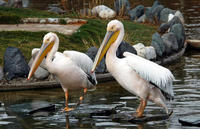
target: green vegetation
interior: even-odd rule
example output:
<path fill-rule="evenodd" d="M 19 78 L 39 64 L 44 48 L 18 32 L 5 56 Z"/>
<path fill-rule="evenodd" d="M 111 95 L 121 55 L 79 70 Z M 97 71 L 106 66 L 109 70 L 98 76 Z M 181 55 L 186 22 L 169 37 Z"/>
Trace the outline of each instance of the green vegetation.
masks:
<path fill-rule="evenodd" d="M 60 41 L 60 44 L 59 51 L 70 50 L 75 50 L 85 52 L 89 47 L 94 46 L 98 47 L 102 41 L 104 36 L 106 32 L 106 26 L 109 21 L 100 20 L 96 19 L 88 19 L 88 23 L 81 26 L 79 30 L 71 36 L 67 36 L 62 34 L 57 33 L 59 37 Z M 11 31 L 4 31 L 0 32 L 0 65 L 2 65 L 3 57 L 5 50 L 8 46 L 18 47 L 22 52 L 25 56 L 27 61 L 28 62 L 31 57 L 31 52 L 33 48 L 39 48 L 41 45 L 43 37 L 47 32 L 43 31 L 39 32 L 14 31 L 10 32 Z M 125 35 L 124 40 L 132 44 L 137 44 L 135 43 L 141 42 L 145 44 L 145 45 L 149 45 L 151 42 L 151 38 L 152 34 L 156 31 L 156 27 L 154 26 L 142 24 L 135 23 L 128 21 L 123 21 L 123 22 L 125 29 Z M 23 11 L 23 15 L 22 12 L 19 12 L 23 9 L 15 9 L 19 11 L 17 12 L 15 16 L 26 17 L 30 16 L 35 17 L 54 17 L 54 15 L 48 15 L 44 13 L 37 14 L 37 12 L 36 11 L 34 15 L 32 14 L 28 15 L 28 11 Z M 1 6 L 0 8 L 0 14 L 2 14 L 2 10 L 6 11 Z M 19 15 L 17 13 L 22 13 Z M 64 21 L 63 24 L 65 24 Z"/>
<path fill-rule="evenodd" d="M 54 18 L 65 17 L 62 15 L 60 15 L 46 11 L 39 10 L 33 9 L 16 8 L 7 7 L 0 7 L 0 13 L 6 15 L 13 15 L 17 16 L 21 18 L 33 18 L 31 17 L 43 18 L 54 17 Z"/>

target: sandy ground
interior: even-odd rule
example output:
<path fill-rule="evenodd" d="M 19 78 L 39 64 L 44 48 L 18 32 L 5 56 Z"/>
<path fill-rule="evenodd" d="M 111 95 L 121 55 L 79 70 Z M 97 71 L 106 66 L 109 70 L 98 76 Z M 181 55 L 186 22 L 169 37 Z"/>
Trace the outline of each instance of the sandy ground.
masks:
<path fill-rule="evenodd" d="M 76 25 L 78 24 L 72 25 L 67 25 L 51 24 L 27 24 L 9 25 L 5 24 L 7 25 L 0 25 L 0 31 L 30 31 L 34 32 L 41 31 L 47 31 L 58 32 L 66 35 L 70 35 L 76 31 L 77 30 L 78 30 L 81 25 Z"/>

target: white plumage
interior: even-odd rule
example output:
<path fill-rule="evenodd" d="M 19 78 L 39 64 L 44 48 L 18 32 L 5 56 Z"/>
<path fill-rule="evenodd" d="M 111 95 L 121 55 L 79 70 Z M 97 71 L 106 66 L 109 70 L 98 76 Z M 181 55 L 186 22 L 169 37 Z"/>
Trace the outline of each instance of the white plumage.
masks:
<path fill-rule="evenodd" d="M 97 84 L 95 73 L 90 73 L 93 62 L 92 61 L 86 54 L 74 51 L 64 51 L 64 53 L 57 52 L 59 44 L 59 39 L 55 33 L 50 32 L 44 36 L 43 43 L 40 49 L 33 49 L 32 54 L 37 52 L 38 51 L 39 51 L 32 65 L 31 70 L 30 69 L 28 80 L 33 75 L 35 71 L 41 63 L 42 62 L 45 64 L 43 65 L 48 71 L 56 76 L 60 82 L 61 85 L 65 93 L 66 101 L 66 106 L 65 111 L 69 111 L 71 110 L 68 106 L 68 90 L 71 89 L 79 89 L 84 88 L 84 92 L 85 94 L 87 88 L 90 88 Z M 83 98 L 84 97 L 80 97 L 80 102 Z M 42 60 L 45 58 L 45 61 Z"/>
<path fill-rule="evenodd" d="M 169 113 L 167 107 L 165 103 L 167 99 L 172 99 L 174 95 L 173 91 L 172 84 L 174 78 L 172 74 L 168 69 L 161 66 L 155 63 L 138 56 L 134 54 L 127 52 L 122 53 L 125 57 L 121 59 L 116 56 L 116 51 L 123 39 L 124 35 L 124 26 L 119 20 L 113 20 L 108 23 L 107 28 L 107 32 L 103 41 L 96 56 L 92 71 L 96 68 L 100 61 L 106 53 L 106 65 L 108 70 L 112 75 L 116 79 L 120 85 L 128 91 L 140 97 L 141 102 L 136 112 L 136 117 L 142 117 L 148 100 L 149 100 L 160 106 L 164 107 L 167 113 Z"/>
<path fill-rule="evenodd" d="M 145 59 L 132 53 L 126 52 L 125 51 L 123 55 L 126 57 L 125 59 L 127 63 L 129 66 L 130 67 L 136 71 L 140 76 L 141 77 L 146 80 L 153 83 L 165 92 L 172 96 L 174 96 L 173 90 L 172 83 L 174 79 L 174 77 L 170 71 L 166 68 L 159 65 L 151 61 Z"/>

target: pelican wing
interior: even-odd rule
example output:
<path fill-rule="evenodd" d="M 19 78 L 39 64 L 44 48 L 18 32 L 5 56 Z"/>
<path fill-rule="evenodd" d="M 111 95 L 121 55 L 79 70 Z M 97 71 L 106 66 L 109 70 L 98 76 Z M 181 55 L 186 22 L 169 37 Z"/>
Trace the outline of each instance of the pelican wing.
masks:
<path fill-rule="evenodd" d="M 85 54 L 80 52 L 74 51 L 64 51 L 63 54 L 73 60 L 77 65 L 79 67 L 87 74 L 88 78 L 92 84 L 95 84 L 93 85 L 97 84 L 96 77 L 94 73 L 91 73 L 91 70 L 93 65 L 93 61 Z"/>
<path fill-rule="evenodd" d="M 155 84 L 157 86 L 163 91 L 167 93 L 172 96 L 174 96 L 172 85 L 172 83 L 174 79 L 174 77 L 170 71 L 170 70 L 155 63 L 138 56 L 134 54 L 128 52 L 124 52 L 124 54 L 122 54 L 126 57 L 125 60 L 126 60 L 128 65 L 135 71 L 144 79 L 150 82 L 151 83 Z"/>

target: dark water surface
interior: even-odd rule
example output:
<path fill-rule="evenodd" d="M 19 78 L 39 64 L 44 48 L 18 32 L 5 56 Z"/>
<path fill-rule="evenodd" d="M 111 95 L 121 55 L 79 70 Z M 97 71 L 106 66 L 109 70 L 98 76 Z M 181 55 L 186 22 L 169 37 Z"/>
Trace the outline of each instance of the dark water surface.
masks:
<path fill-rule="evenodd" d="M 66 114 L 61 112 L 64 107 L 64 94 L 62 89 L 37 90 L 33 91 L 13 92 L 1 92 L 0 99 L 5 105 L 0 107 L 0 129 L 47 129 L 59 128 L 63 129 L 66 128 L 66 121 L 69 128 L 106 128 L 104 129 L 113 128 L 131 128 L 148 129 L 159 128 L 180 129 L 181 125 L 178 123 L 178 119 L 182 118 L 190 120 L 196 120 L 200 119 L 200 79 L 199 81 L 200 73 L 200 58 L 197 58 L 196 55 L 200 56 L 200 52 L 189 52 L 177 62 L 179 63 L 175 63 L 169 67 L 173 73 L 176 79 L 174 83 L 175 98 L 171 106 L 174 112 L 173 116 L 168 120 L 162 121 L 150 122 L 142 124 L 133 124 L 126 122 L 122 122 L 120 123 L 112 121 L 111 117 L 109 116 L 93 118 L 84 115 L 76 117 L 72 117 L 66 118 Z M 115 82 L 107 82 L 109 83 L 99 84 L 96 90 L 87 93 L 84 101 L 81 107 L 88 106 L 88 111 L 94 108 L 101 109 L 115 105 L 122 105 L 117 111 L 126 111 L 131 112 L 135 111 L 140 101 L 133 95 L 126 91 L 122 88 Z M 56 111 L 51 113 L 45 116 L 34 116 L 28 115 L 28 112 L 38 104 L 41 106 L 46 103 L 51 103 L 56 105 Z M 160 108 L 149 102 L 147 107 L 145 110 L 145 114 L 149 115 L 164 114 L 165 112 Z M 70 97 L 70 105 L 74 106 L 78 99 L 79 91 L 72 91 Z"/>

